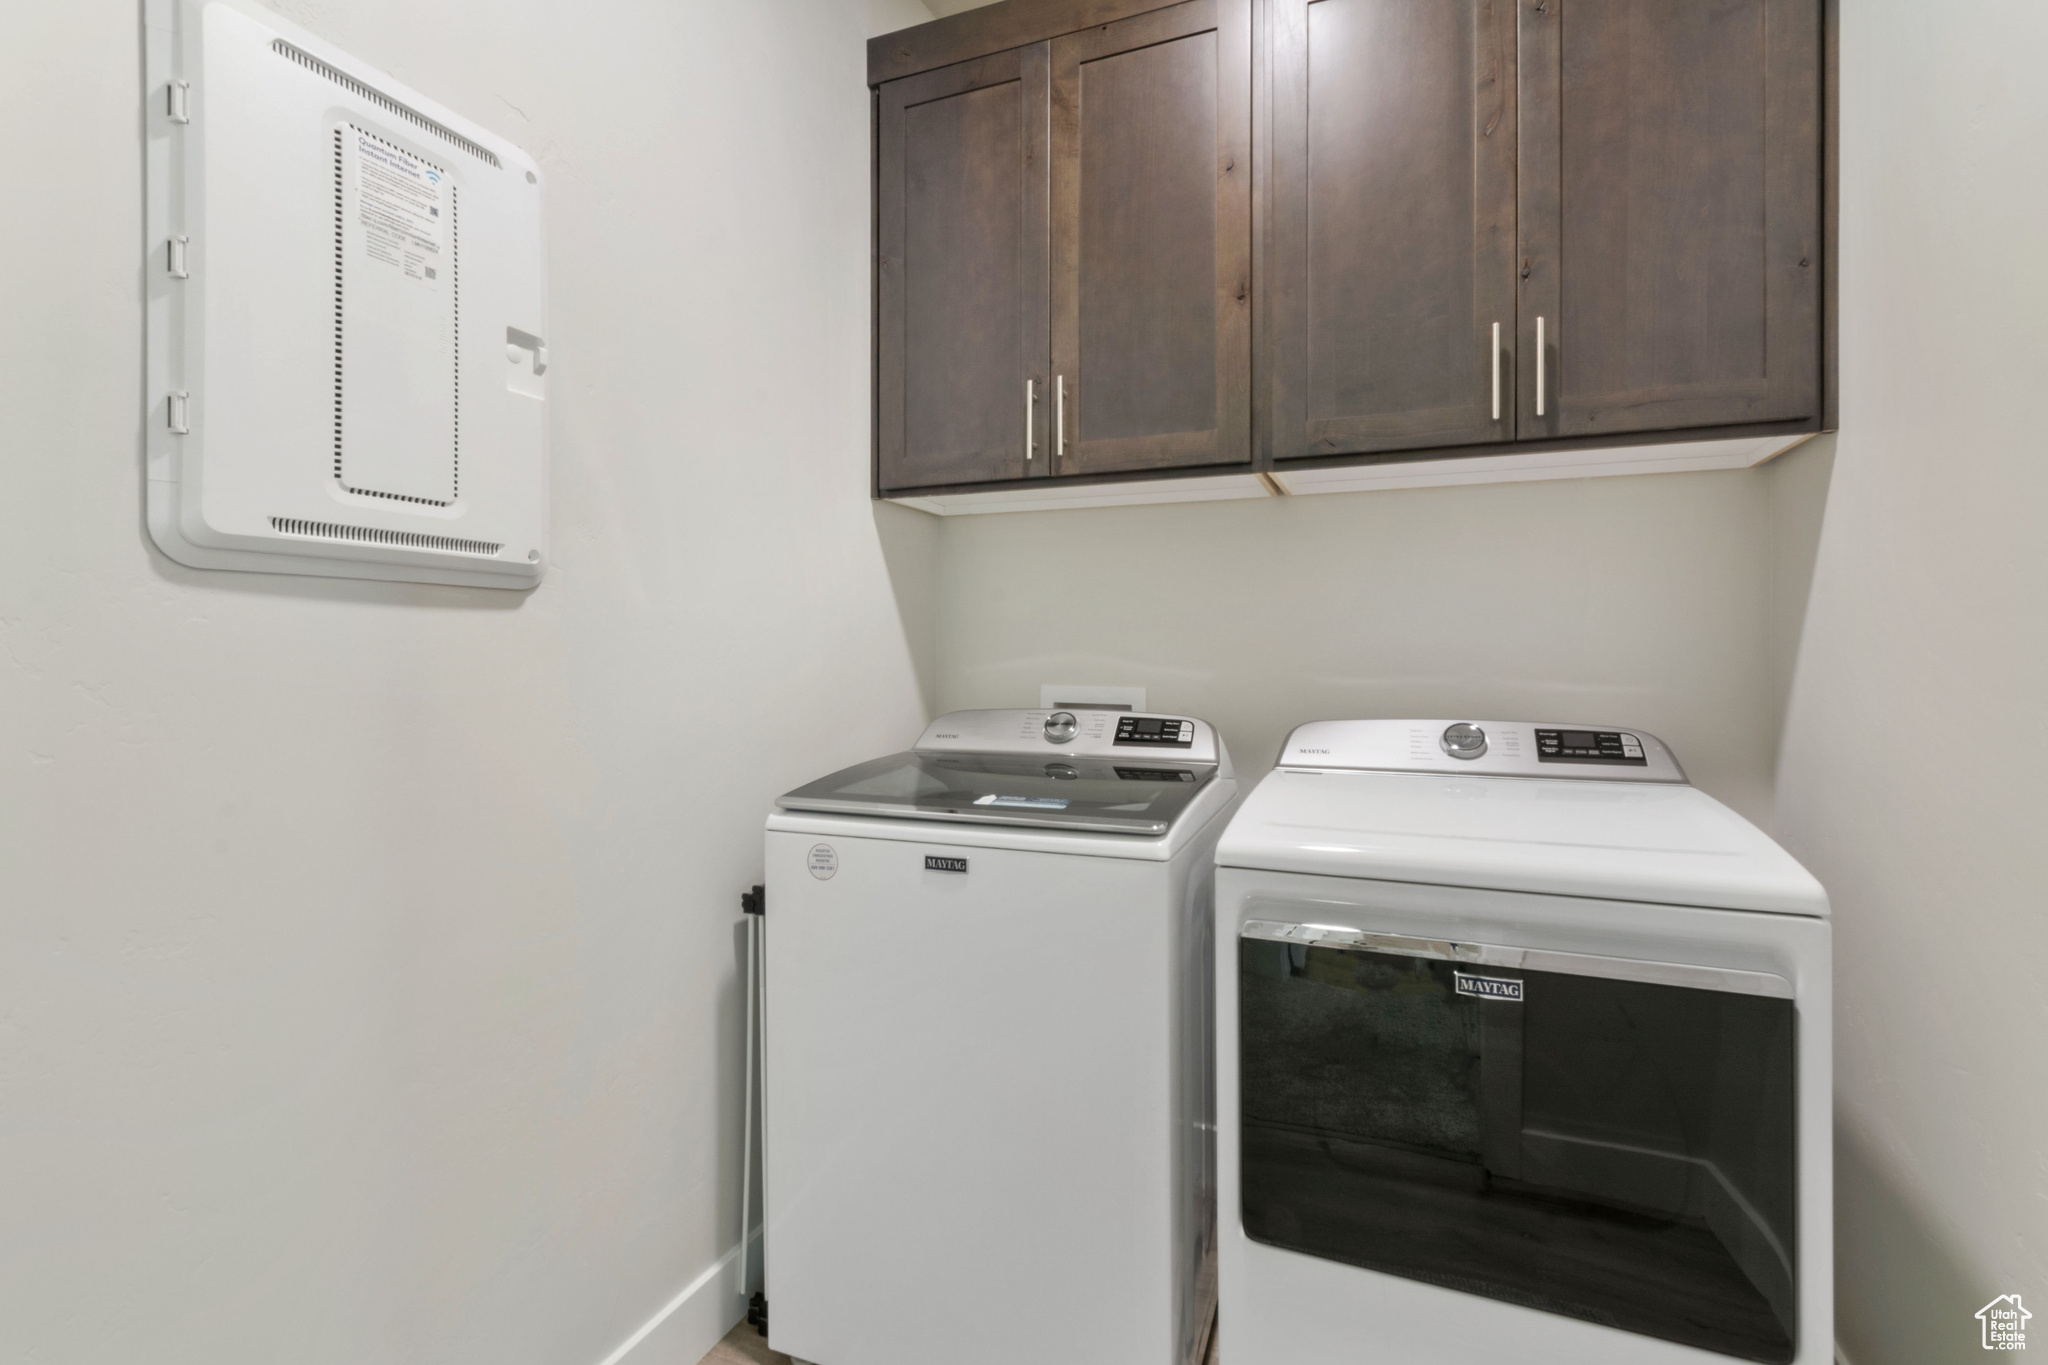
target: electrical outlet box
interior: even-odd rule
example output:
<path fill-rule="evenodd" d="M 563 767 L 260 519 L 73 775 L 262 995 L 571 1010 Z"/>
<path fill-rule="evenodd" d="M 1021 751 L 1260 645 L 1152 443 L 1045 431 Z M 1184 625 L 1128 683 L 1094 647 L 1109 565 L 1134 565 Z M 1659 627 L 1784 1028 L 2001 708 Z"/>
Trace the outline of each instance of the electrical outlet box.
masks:
<path fill-rule="evenodd" d="M 147 497 L 150 535 L 170 558 L 194 567 L 526 588 L 541 581 L 548 551 L 548 319 L 539 167 L 518 148 L 285 22 L 214 0 L 147 0 Z"/>
<path fill-rule="evenodd" d="M 1126 710 L 1141 712 L 1146 710 L 1146 688 L 1138 687 L 1068 684 L 1043 684 L 1041 688 L 1040 707 L 1048 709 L 1087 708 Z"/>

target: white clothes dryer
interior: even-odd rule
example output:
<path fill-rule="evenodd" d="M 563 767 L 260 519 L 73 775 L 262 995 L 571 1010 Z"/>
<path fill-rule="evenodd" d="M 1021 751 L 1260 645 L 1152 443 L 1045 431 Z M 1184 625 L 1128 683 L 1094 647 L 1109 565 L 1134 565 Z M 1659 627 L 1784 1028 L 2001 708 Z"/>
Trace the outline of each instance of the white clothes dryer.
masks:
<path fill-rule="evenodd" d="M 770 1345 L 816 1365 L 1194 1365 L 1206 1345 L 1215 1302 L 1212 1006 L 1213 849 L 1238 792 L 1226 749 L 1210 725 L 1192 718 L 1093 710 L 956 712 L 933 722 L 913 749 L 839 772 L 779 798 L 766 830 L 764 1142 L 766 1291 Z"/>
<path fill-rule="evenodd" d="M 1662 742 L 1639 730 L 1559 724 L 1383 720 L 1309 723 L 1292 732 L 1277 767 L 1245 801 L 1219 844 L 1217 961 L 1221 1358 L 1231 1365 L 1459 1365 L 1490 1359 L 1529 1365 L 1702 1365 L 1714 1359 L 1825 1365 L 1832 1361 L 1830 911 L 1821 885 L 1759 829 L 1692 786 Z"/>

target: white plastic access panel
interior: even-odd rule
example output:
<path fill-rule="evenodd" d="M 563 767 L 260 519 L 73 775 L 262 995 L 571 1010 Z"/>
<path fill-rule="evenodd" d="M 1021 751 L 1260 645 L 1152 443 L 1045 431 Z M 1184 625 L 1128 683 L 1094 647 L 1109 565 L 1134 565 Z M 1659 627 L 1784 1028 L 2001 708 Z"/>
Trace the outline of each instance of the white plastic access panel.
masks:
<path fill-rule="evenodd" d="M 216 0 L 147 0 L 148 520 L 153 539 L 170 558 L 194 567 L 526 588 L 542 578 L 548 553 L 548 331 L 541 181 L 537 165 L 516 147 L 282 20 Z"/>

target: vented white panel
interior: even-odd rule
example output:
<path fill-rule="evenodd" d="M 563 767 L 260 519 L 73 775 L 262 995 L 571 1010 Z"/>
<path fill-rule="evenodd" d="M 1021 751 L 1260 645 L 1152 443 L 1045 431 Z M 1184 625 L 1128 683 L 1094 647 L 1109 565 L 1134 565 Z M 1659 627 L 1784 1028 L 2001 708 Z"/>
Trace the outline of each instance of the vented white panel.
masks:
<path fill-rule="evenodd" d="M 546 561 L 548 338 L 539 168 L 521 150 L 273 16 L 216 0 L 145 0 L 148 98 L 149 399 L 149 527 L 164 553 L 191 566 L 515 587 L 537 584 Z"/>

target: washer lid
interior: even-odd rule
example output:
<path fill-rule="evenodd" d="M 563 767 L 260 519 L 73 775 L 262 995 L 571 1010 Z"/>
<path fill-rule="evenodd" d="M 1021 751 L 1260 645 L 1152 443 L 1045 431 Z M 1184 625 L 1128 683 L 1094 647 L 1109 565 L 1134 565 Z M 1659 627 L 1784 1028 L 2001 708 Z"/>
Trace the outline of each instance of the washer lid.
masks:
<path fill-rule="evenodd" d="M 1155 752 L 1099 757 L 1081 751 L 1052 754 L 926 753 L 913 751 L 877 759 L 836 773 L 776 798 L 777 808 L 905 819 L 1008 825 L 1153 837 L 1163 836 L 1217 772 L 1216 764 L 1175 760 Z"/>
<path fill-rule="evenodd" d="M 1222 866 L 1817 916 L 1828 915 L 1827 895 L 1817 881 L 1763 832 L 1711 797 L 1689 786 L 1667 782 L 1619 782 L 1279 768 L 1267 776 L 1231 820 L 1216 854 Z"/>

